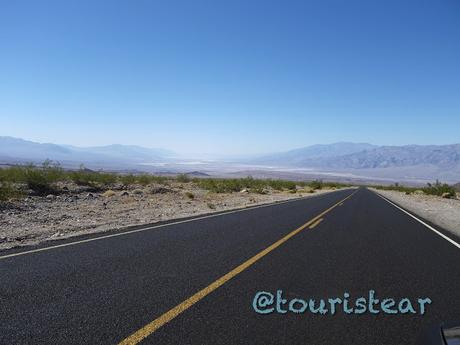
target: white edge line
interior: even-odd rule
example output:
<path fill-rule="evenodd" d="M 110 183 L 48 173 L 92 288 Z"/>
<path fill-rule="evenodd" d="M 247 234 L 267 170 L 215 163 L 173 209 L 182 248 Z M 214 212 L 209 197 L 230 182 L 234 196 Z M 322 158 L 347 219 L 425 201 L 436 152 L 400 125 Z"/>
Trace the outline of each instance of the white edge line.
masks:
<path fill-rule="evenodd" d="M 373 191 L 374 193 L 392 205 L 408 215 L 416 220 L 446 240 L 455 246 L 460 249 L 460 244 L 454 241 L 454 240 L 447 236 L 442 233 L 423 221 L 404 209 L 400 207 L 377 192 Z"/>
<path fill-rule="evenodd" d="M 0 260 L 13 257 L 45 251 L 53 249 L 65 247 L 99 240 L 145 231 L 168 226 L 186 223 L 194 221 L 226 215 L 260 208 L 273 206 L 305 199 L 309 199 L 331 193 L 345 190 L 347 189 L 342 189 L 310 196 L 306 196 L 290 200 L 276 201 L 271 203 L 233 210 L 228 211 L 224 211 L 220 213 L 207 215 L 190 219 L 163 224 L 132 230 L 120 232 L 120 233 L 105 235 L 93 238 L 66 243 L 52 246 L 41 248 L 0 256 Z"/>

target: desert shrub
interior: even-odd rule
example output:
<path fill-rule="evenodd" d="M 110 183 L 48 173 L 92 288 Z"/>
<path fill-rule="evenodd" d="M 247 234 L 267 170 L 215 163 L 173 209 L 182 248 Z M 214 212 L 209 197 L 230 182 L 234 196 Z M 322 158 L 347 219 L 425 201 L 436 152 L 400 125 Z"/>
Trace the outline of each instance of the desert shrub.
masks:
<path fill-rule="evenodd" d="M 309 181 L 308 186 L 315 190 L 320 189 L 322 189 L 324 185 L 322 181 L 320 180 L 315 180 L 310 182 Z"/>
<path fill-rule="evenodd" d="M 108 186 L 114 184 L 117 180 L 117 175 L 113 173 L 101 172 L 95 172 L 81 169 L 77 171 L 68 172 L 66 177 L 78 185 L 82 186 L 99 187 L 103 187 Z"/>
<path fill-rule="evenodd" d="M 5 168 L 0 168 L 0 181 L 17 182 L 23 181 L 23 175 L 24 177 L 23 171 L 24 170 L 19 167 L 15 166 L 11 167 Z"/>
<path fill-rule="evenodd" d="M 380 190 L 392 190 L 402 192 L 407 194 L 411 194 L 417 190 L 418 190 L 418 188 L 412 187 L 404 186 L 398 183 L 393 184 L 395 185 L 381 186 L 382 185 L 374 186 L 373 187 Z"/>
<path fill-rule="evenodd" d="M 264 194 L 268 188 L 272 188 L 276 190 L 281 190 L 285 189 L 292 190 L 296 190 L 296 183 L 291 181 L 264 179 L 255 179 L 249 175 L 247 178 L 231 179 L 208 178 L 204 179 L 194 179 L 194 182 L 204 189 L 218 193 L 225 193 L 238 192 L 244 189 L 254 193 Z"/>
<path fill-rule="evenodd" d="M 209 179 L 200 179 L 197 183 L 201 188 L 217 193 L 226 193 L 239 191 L 247 186 L 241 180 L 237 179 L 217 179 L 211 178 Z"/>
<path fill-rule="evenodd" d="M 92 174 L 94 181 L 95 182 L 105 186 L 111 185 L 117 182 L 117 175 L 113 173 L 99 172 L 97 172 Z"/>
<path fill-rule="evenodd" d="M 151 177 L 150 176 L 146 174 L 142 174 L 137 176 L 137 182 L 142 185 L 145 186 L 151 183 L 152 181 Z"/>
<path fill-rule="evenodd" d="M 292 181 L 280 180 L 266 180 L 268 186 L 269 186 L 276 190 L 284 190 L 282 189 L 295 190 L 296 188 L 296 183 Z"/>
<path fill-rule="evenodd" d="M 454 196 L 456 192 L 454 188 L 451 186 L 445 183 L 441 183 L 437 181 L 433 184 L 427 184 L 427 187 L 423 188 L 424 193 L 431 195 L 436 195 L 441 196 L 445 193 L 449 193 L 449 194 Z"/>
<path fill-rule="evenodd" d="M 442 183 L 437 180 L 435 183 L 428 183 L 426 187 L 422 188 L 404 186 L 399 184 L 396 184 L 388 186 L 374 186 L 374 188 L 384 190 L 393 190 L 406 193 L 407 194 L 417 193 L 421 190 L 426 194 L 430 195 L 434 195 L 441 196 L 445 193 L 448 193 L 455 196 L 455 189 L 451 186 L 445 183 Z"/>
<path fill-rule="evenodd" d="M 269 182 L 270 186 L 274 189 L 279 191 L 283 190 L 284 186 L 283 181 L 279 180 L 272 180 L 270 181 Z"/>
<path fill-rule="evenodd" d="M 164 176 L 161 176 L 146 174 L 135 175 L 135 179 L 137 183 L 142 185 L 145 186 L 151 183 L 166 184 L 168 180 L 168 178 Z"/>
<path fill-rule="evenodd" d="M 63 179 L 64 175 L 62 168 L 57 164 L 53 165 L 51 161 L 45 161 L 40 169 L 32 164 L 31 164 L 23 168 L 23 182 L 25 182 L 28 188 L 32 190 L 39 195 L 43 195 L 53 193 L 55 192 L 55 188 L 51 185 L 59 180 Z"/>
<path fill-rule="evenodd" d="M 167 177 L 163 176 L 155 175 L 151 175 L 150 177 L 152 182 L 164 185 L 168 184 L 169 179 Z"/>
<path fill-rule="evenodd" d="M 179 174 L 176 176 L 176 180 L 179 182 L 186 183 L 191 181 L 190 177 L 186 174 Z"/>
<path fill-rule="evenodd" d="M 259 194 L 267 194 L 267 191 L 261 186 L 257 186 L 253 188 L 252 187 L 251 192 Z"/>
<path fill-rule="evenodd" d="M 80 185 L 90 185 L 92 184 L 92 180 L 91 176 L 92 175 L 87 172 L 83 171 L 77 171 L 69 173 L 69 177 L 75 184 Z"/>
<path fill-rule="evenodd" d="M 123 185 L 128 186 L 126 185 L 131 185 L 136 183 L 136 176 L 132 174 L 127 174 L 125 175 L 120 175 L 119 178 L 120 181 Z"/>
<path fill-rule="evenodd" d="M 40 171 L 36 169 L 31 168 L 27 170 L 25 176 L 25 180 L 27 187 L 35 192 L 40 195 L 48 194 L 54 191 L 49 181 L 47 180 L 45 175 Z"/>
<path fill-rule="evenodd" d="M 190 192 L 186 192 L 185 194 L 188 198 L 193 200 L 195 197 L 195 195 L 194 194 Z"/>
<path fill-rule="evenodd" d="M 6 201 L 12 198 L 14 198 L 20 196 L 20 191 L 16 188 L 15 188 L 11 182 L 4 181 L 0 181 L 0 202 L 2 201 Z"/>
<path fill-rule="evenodd" d="M 137 183 L 144 185 L 154 182 L 160 184 L 168 184 L 168 178 L 163 176 L 158 176 L 146 174 L 137 175 L 131 174 L 127 174 L 123 175 L 115 173 L 100 171 L 94 171 L 87 169 L 81 164 L 80 169 L 71 171 L 62 169 L 58 163 L 47 160 L 40 166 L 36 166 L 32 164 L 21 166 L 13 166 L 0 169 L 0 182 L 5 182 L 3 185 L 4 195 L 6 190 L 15 189 L 20 191 L 20 185 L 26 186 L 37 194 L 42 195 L 56 192 L 53 184 L 58 181 L 71 181 L 81 186 L 88 186 L 98 190 L 102 190 L 118 182 L 124 185 L 131 185 Z"/>
<path fill-rule="evenodd" d="M 322 182 L 323 186 L 323 188 L 329 188 L 333 189 L 333 188 L 337 189 L 347 187 L 351 187 L 349 186 L 351 185 L 342 183 L 334 182 Z"/>
<path fill-rule="evenodd" d="M 54 162 L 50 160 L 45 160 L 42 164 L 41 169 L 50 183 L 52 183 L 63 179 L 65 175 L 64 171 L 58 162 Z"/>

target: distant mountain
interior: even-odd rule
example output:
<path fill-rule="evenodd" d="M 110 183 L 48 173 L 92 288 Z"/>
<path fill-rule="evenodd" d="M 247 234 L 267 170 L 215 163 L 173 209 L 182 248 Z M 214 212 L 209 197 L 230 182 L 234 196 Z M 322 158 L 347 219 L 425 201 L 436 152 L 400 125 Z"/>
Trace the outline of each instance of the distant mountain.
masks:
<path fill-rule="evenodd" d="M 460 144 L 444 145 L 417 145 L 395 146 L 377 146 L 368 144 L 337 143 L 328 145 L 317 145 L 267 156 L 261 157 L 253 161 L 253 164 L 282 168 L 305 169 L 315 171 L 331 172 L 331 174 L 350 174 L 363 177 L 369 177 L 388 178 L 396 180 L 404 180 L 431 181 L 438 179 L 448 182 L 456 182 L 460 180 Z"/>
<path fill-rule="evenodd" d="M 126 163 L 131 164 L 146 163 L 162 161 L 174 155 L 171 151 L 160 149 L 153 149 L 136 146 L 118 145 L 113 145 L 94 147 L 78 147 L 66 145 L 60 145 L 44 143 L 43 144 L 12 137 L 0 136 L 0 158 L 7 160 L 12 160 L 32 162 L 40 162 L 49 159 L 63 163 L 74 163 L 121 164 Z"/>
<path fill-rule="evenodd" d="M 260 157 L 252 160 L 253 163 L 260 164 L 265 164 L 279 166 L 302 166 L 309 165 L 309 162 L 319 160 L 326 158 L 335 157 L 346 155 L 373 149 L 379 147 L 377 146 L 365 143 L 337 142 L 339 143 L 327 144 L 320 144 L 292 150 Z"/>
<path fill-rule="evenodd" d="M 458 169 L 460 166 L 460 144 L 454 144 L 452 145 L 429 145 L 425 146 L 419 145 L 395 146 L 385 146 L 341 156 L 322 159 L 315 161 L 310 160 L 303 163 L 313 166 L 324 167 L 336 169 L 369 169 L 416 166 L 425 165 L 431 165 L 445 169 Z"/>
<path fill-rule="evenodd" d="M 75 151 L 80 152 L 92 154 L 102 155 L 106 157 L 110 157 L 112 159 L 126 159 L 128 156 L 130 160 L 135 160 L 141 162 L 149 162 L 159 160 L 161 160 L 166 157 L 171 157 L 175 155 L 174 152 L 168 150 L 155 148 L 148 148 L 132 145 L 127 145 L 113 144 L 106 146 L 86 147 L 80 148 L 82 147 L 67 146 Z"/>
<path fill-rule="evenodd" d="M 460 144 L 446 145 L 417 145 L 395 146 L 378 146 L 362 143 L 358 144 L 352 143 L 336 143 L 328 145 L 316 145 L 262 157 L 254 160 L 254 163 L 288 167 L 311 168 L 350 169 L 368 169 L 398 167 L 416 166 L 421 165 L 433 165 L 444 169 L 454 168 L 460 165 Z"/>

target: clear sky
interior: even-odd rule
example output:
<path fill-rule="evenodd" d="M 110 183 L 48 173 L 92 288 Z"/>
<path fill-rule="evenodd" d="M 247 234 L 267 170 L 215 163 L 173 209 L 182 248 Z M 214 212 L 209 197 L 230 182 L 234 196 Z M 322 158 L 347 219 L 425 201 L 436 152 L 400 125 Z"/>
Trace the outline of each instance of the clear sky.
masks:
<path fill-rule="evenodd" d="M 136 0 L 116 1 L 17 0 L 0 2 L 0 135 L 9 135 L 37 141 L 85 146 L 117 143 L 166 148 L 185 153 L 235 154 L 262 153 L 338 141 L 367 142 L 377 144 L 440 144 L 460 142 L 460 4 L 459 0 L 311 1 L 236 1 L 176 1 Z"/>

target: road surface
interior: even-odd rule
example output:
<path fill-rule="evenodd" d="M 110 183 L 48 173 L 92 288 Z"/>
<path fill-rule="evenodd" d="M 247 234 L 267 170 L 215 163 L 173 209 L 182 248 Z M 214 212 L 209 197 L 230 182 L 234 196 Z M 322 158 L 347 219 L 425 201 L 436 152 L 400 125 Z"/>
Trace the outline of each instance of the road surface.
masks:
<path fill-rule="evenodd" d="M 0 252 L 0 344 L 135 344 L 140 342 L 144 344 L 344 344 L 389 345 L 412 344 L 423 326 L 446 320 L 460 321 L 460 248 L 369 190 L 361 188 L 344 190 L 310 198 L 207 217 L 110 236 L 102 235 L 47 244 L 42 247 Z M 282 289 L 284 298 L 326 299 L 347 293 L 351 296 L 365 296 L 373 289 L 378 297 L 407 298 L 417 301 L 419 297 L 429 297 L 433 303 L 426 306 L 426 314 L 346 314 L 280 313 L 260 314 L 255 311 L 253 301 L 257 291 L 275 292 Z"/>

